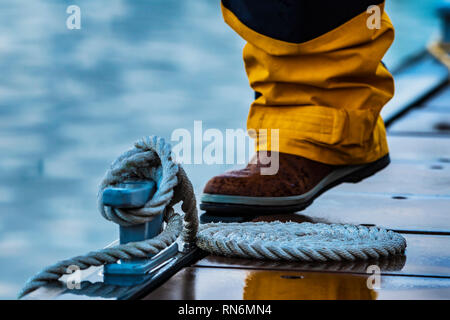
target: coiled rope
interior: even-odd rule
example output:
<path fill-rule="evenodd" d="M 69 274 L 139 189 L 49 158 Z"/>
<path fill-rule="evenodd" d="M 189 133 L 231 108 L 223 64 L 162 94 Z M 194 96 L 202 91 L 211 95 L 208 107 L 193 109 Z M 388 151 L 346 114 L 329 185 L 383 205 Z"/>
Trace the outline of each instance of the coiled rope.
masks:
<path fill-rule="evenodd" d="M 144 223 L 153 219 L 156 215 L 163 214 L 167 224 L 165 229 L 155 238 L 139 242 L 125 244 L 92 252 L 59 262 L 46 268 L 36 275 L 29 279 L 19 294 L 20 298 L 39 288 L 57 280 L 66 273 L 68 267 L 75 265 L 84 270 L 92 266 L 99 266 L 116 262 L 121 259 L 145 258 L 152 254 L 156 254 L 170 246 L 180 235 L 186 244 L 195 244 L 200 248 L 213 254 L 260 259 L 296 261 L 338 261 L 377 258 L 403 253 L 406 247 L 406 240 L 398 234 L 375 227 L 368 227 L 336 224 L 286 223 L 275 222 L 233 223 L 228 224 L 214 223 L 202 225 L 199 230 L 197 206 L 192 185 L 182 167 L 172 160 L 171 147 L 162 138 L 151 136 L 138 141 L 131 150 L 127 151 L 114 161 L 100 185 L 98 196 L 98 208 L 103 217 L 120 225 L 125 226 Z M 157 191 L 142 209 L 120 209 L 103 206 L 102 193 L 105 188 L 125 182 L 151 180 L 157 183 Z M 173 206 L 180 202 L 184 217 L 174 211 Z"/>
<path fill-rule="evenodd" d="M 404 238 L 393 232 L 378 228 L 352 225 L 312 223 L 280 222 L 247 222 L 245 223 L 215 223 L 203 225 L 198 235 L 197 246 L 214 254 L 223 256 L 272 260 L 299 261 L 309 262 L 314 261 L 348 261 L 376 259 L 402 253 L 406 246 Z"/>

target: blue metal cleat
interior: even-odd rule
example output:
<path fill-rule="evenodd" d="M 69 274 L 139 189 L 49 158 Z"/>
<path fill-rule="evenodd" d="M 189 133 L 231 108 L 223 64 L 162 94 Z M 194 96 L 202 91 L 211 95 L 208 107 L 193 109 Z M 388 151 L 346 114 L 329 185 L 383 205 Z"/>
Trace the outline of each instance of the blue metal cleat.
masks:
<path fill-rule="evenodd" d="M 178 245 L 175 243 L 160 253 L 145 259 L 121 260 L 117 263 L 104 265 L 104 281 L 107 283 L 126 286 L 138 284 L 149 277 L 178 253 Z M 153 196 L 156 191 L 156 184 L 153 182 L 131 182 L 121 184 L 115 187 L 106 188 L 103 192 L 102 199 L 104 205 L 116 208 L 138 208 L 143 207 L 148 200 Z M 163 214 L 154 217 L 151 221 L 142 224 L 126 227 L 120 226 L 120 244 L 125 244 L 131 242 L 136 242 L 151 239 L 158 235 L 163 230 Z"/>
<path fill-rule="evenodd" d="M 148 182 L 132 182 L 119 184 L 117 187 L 113 187 L 107 188 L 103 191 L 103 196 L 102 200 L 104 205 L 117 208 L 139 208 L 144 206 L 149 199 L 153 196 L 156 191 L 156 184 L 152 181 Z"/>

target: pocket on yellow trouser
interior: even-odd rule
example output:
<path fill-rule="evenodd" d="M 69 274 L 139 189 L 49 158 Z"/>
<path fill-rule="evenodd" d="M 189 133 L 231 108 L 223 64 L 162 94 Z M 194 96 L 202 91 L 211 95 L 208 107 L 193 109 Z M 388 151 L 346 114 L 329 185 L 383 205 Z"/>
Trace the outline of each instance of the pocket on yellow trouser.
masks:
<path fill-rule="evenodd" d="M 309 159 L 333 165 L 339 165 L 362 164 L 375 161 L 386 155 L 389 151 L 386 137 L 386 133 L 383 121 L 379 115 L 372 131 L 367 131 L 367 126 L 374 124 L 370 123 L 365 124 L 365 121 L 369 116 L 360 121 L 356 120 L 356 124 L 352 125 L 348 124 L 344 117 L 328 118 L 321 123 L 306 123 L 311 121 L 310 115 L 306 117 L 307 121 L 298 122 L 294 120 L 290 126 L 285 120 L 285 116 L 280 116 L 278 123 L 276 115 L 267 117 L 268 121 L 264 121 L 265 117 L 264 115 L 262 121 L 254 124 L 260 124 L 260 129 L 254 129 L 251 122 L 249 128 L 255 130 L 249 130 L 250 135 L 255 139 L 256 147 L 256 151 L 277 151 L 290 154 L 300 155 Z M 303 128 L 300 132 L 294 128 L 300 124 L 303 124 Z M 274 133 L 273 129 L 280 128 Z M 333 123 L 331 126 L 326 123 Z M 365 128 L 358 129 L 361 126 Z M 310 128 L 305 130 L 306 126 Z"/>
<path fill-rule="evenodd" d="M 284 138 L 288 137 L 307 141 L 321 145 L 335 145 L 343 143 L 347 145 L 364 145 L 369 140 L 376 124 L 377 118 L 377 111 L 369 110 L 349 110 L 318 106 L 280 106 L 274 107 L 253 105 L 249 117 L 247 125 L 249 130 L 254 129 L 257 131 L 261 129 L 279 129 Z"/>

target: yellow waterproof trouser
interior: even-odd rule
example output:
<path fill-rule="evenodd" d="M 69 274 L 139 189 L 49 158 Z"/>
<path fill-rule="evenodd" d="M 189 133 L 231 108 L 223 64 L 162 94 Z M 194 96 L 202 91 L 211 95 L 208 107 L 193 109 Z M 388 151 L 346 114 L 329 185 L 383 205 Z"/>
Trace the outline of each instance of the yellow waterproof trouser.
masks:
<path fill-rule="evenodd" d="M 246 69 L 251 87 L 257 92 L 257 98 L 251 105 L 247 123 L 247 130 L 256 129 L 257 150 L 271 150 L 271 142 L 261 129 L 279 129 L 279 151 L 304 157 L 321 162 L 334 165 L 359 164 L 375 161 L 388 153 L 388 148 L 384 123 L 380 116 L 381 109 L 394 95 L 394 84 L 392 76 L 381 61 L 394 39 L 394 29 L 388 16 L 384 11 L 384 3 L 379 3 L 381 22 L 378 28 L 372 29 L 368 27 L 367 22 L 373 16 L 366 12 L 366 8 L 337 26 L 313 38 L 307 27 L 302 28 L 309 32 L 305 37 L 299 36 L 295 39 L 295 32 L 286 33 L 273 21 L 267 20 L 271 15 L 267 13 L 266 21 L 261 22 L 261 27 L 252 27 L 251 23 L 264 7 L 254 8 L 255 12 L 250 11 L 252 5 L 257 6 L 259 2 L 250 0 L 228 1 L 222 0 L 222 10 L 225 21 L 242 37 L 247 41 L 243 54 Z M 293 25 L 290 12 L 286 11 L 286 26 L 301 29 L 300 25 Z M 263 33 L 254 30 L 258 28 L 268 30 L 280 29 L 279 36 L 276 31 Z M 291 8 L 285 7 L 272 14 L 277 16 Z M 304 8 L 292 1 L 292 6 L 300 12 Z M 314 20 L 316 30 L 321 26 L 320 22 Z M 259 0 L 261 5 L 274 0 Z M 347 2 L 334 1 L 345 7 Z M 306 0 L 294 0 L 300 3 Z"/>

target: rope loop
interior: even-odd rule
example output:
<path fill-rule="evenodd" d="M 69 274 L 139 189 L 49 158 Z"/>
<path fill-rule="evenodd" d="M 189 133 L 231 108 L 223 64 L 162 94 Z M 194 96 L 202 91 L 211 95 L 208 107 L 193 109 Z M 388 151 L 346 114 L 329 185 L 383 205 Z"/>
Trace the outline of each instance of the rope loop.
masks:
<path fill-rule="evenodd" d="M 155 136 L 146 137 L 135 143 L 134 147 L 117 158 L 106 173 L 100 185 L 98 196 L 98 208 L 103 217 L 122 226 L 127 226 L 144 223 L 149 221 L 156 215 L 163 214 L 165 209 L 169 206 L 174 195 L 174 189 L 178 183 L 177 175 L 179 171 L 179 166 L 172 161 L 170 144 L 165 143 L 164 139 Z M 150 180 L 156 182 L 157 190 L 153 197 L 146 203 L 144 207 L 136 209 L 122 209 L 109 207 L 103 205 L 102 194 L 105 188 L 109 187 L 113 187 L 120 183 L 138 181 L 148 181 Z"/>

